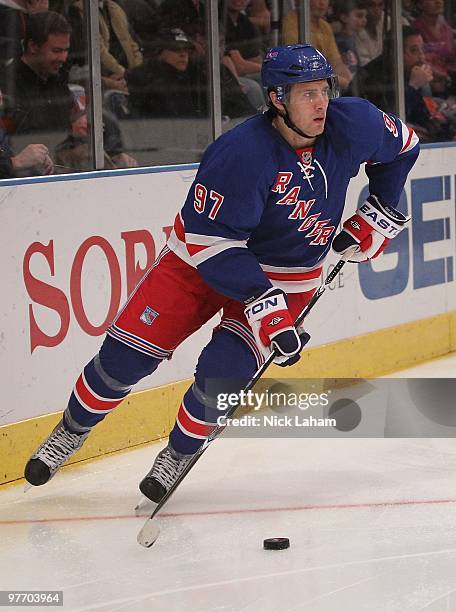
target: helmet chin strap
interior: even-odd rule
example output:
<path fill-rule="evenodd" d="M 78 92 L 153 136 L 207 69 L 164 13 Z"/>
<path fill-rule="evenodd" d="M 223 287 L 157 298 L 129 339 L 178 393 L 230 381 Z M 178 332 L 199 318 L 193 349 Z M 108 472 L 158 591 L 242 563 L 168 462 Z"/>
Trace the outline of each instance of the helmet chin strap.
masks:
<path fill-rule="evenodd" d="M 282 103 L 285 109 L 285 113 L 284 114 L 278 113 L 280 117 L 282 117 L 286 126 L 292 130 L 299 135 L 306 138 L 311 139 L 315 139 L 316 137 L 317 136 L 312 136 L 305 133 L 296 126 L 293 122 L 286 106 L 284 103 Z"/>

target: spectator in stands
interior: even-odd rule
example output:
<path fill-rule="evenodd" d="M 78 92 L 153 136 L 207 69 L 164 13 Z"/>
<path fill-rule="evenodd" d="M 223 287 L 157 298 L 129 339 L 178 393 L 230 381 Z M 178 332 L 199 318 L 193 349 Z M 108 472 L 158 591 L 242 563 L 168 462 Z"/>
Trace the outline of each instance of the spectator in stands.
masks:
<path fill-rule="evenodd" d="M 128 79 L 131 107 L 134 114 L 141 117 L 177 117 L 194 116 L 205 110 L 198 105 L 198 94 L 189 65 L 190 59 L 190 51 L 193 46 L 184 31 L 178 28 L 160 30 L 156 45 L 156 57 L 147 61 L 141 66 L 129 72 Z"/>
<path fill-rule="evenodd" d="M 15 132 L 19 134 L 52 131 L 67 131 L 69 127 L 69 117 L 73 102 L 72 94 L 61 78 L 60 71 L 67 58 L 70 41 L 70 28 L 68 22 L 60 15 L 52 11 L 35 13 L 29 16 L 24 43 L 24 52 L 21 58 L 14 60 L 4 71 L 1 88 L 8 98 L 5 113 Z"/>
<path fill-rule="evenodd" d="M 32 144 L 28 145 L 15 156 L 8 141 L 6 132 L 2 134 L 0 130 L 0 179 L 21 177 L 26 176 L 36 176 L 53 174 L 54 165 L 46 146 L 42 144 Z"/>
<path fill-rule="evenodd" d="M 359 66 L 357 71 L 353 77 L 348 88 L 344 93 L 347 96 L 355 96 L 362 97 L 369 100 L 379 108 L 387 112 L 395 112 L 395 84 L 392 75 L 392 68 L 394 60 L 392 37 L 388 35 L 385 41 L 384 48 L 384 52 L 367 64 L 363 66 Z"/>
<path fill-rule="evenodd" d="M 425 48 L 422 36 L 417 30 L 405 26 L 403 30 L 404 46 L 404 55 L 406 116 L 407 122 L 411 124 L 423 142 L 439 140 L 452 140 L 454 135 L 454 129 L 452 124 L 443 113 L 439 111 L 440 105 L 437 100 L 430 95 L 429 87 L 432 83 L 434 78 L 433 69 L 425 60 Z"/>
<path fill-rule="evenodd" d="M 271 27 L 271 13 L 268 7 L 268 3 L 264 0 L 251 0 L 247 8 L 247 13 L 249 18 L 254 25 L 264 34 L 269 34 Z"/>
<path fill-rule="evenodd" d="M 412 26 L 417 16 L 416 11 L 415 0 L 402 0 L 402 26 Z"/>
<path fill-rule="evenodd" d="M 363 66 L 379 56 L 382 52 L 383 48 L 384 26 L 384 0 L 368 0 L 367 7 L 367 22 L 365 28 L 358 30 L 355 35 L 357 49 L 359 56 L 361 65 Z"/>
<path fill-rule="evenodd" d="M 117 2 L 122 8 L 127 16 L 128 22 L 132 30 L 135 34 L 142 51 L 144 58 L 149 57 L 153 49 L 155 39 L 158 32 L 162 25 L 160 21 L 159 9 L 157 5 L 154 1 L 140 0 L 117 0 Z"/>
<path fill-rule="evenodd" d="M 69 74 L 69 78 L 72 83 L 80 83 L 81 81 L 85 84 L 88 79 L 88 44 L 85 24 L 84 5 L 83 0 L 50 0 L 50 10 L 54 11 L 62 15 L 68 22 L 71 28 L 70 45 L 67 61 L 63 69 Z"/>
<path fill-rule="evenodd" d="M 231 117 L 238 117 L 252 114 L 265 105 L 263 88 L 257 80 L 239 75 L 235 65 L 226 47 L 224 23 L 219 22 L 219 37 L 221 62 L 220 66 L 221 76 L 222 104 L 222 114 Z M 196 69 L 196 77 L 202 72 L 201 85 L 206 93 L 208 79 L 206 74 L 207 70 L 207 38 L 203 35 L 197 34 L 194 40 L 195 46 L 192 56 Z"/>
<path fill-rule="evenodd" d="M 222 115 L 231 118 L 244 117 L 252 115 L 265 103 L 262 88 L 256 81 L 239 76 L 232 60 L 226 51 L 224 29 L 223 24 L 219 24 L 220 64 L 221 97 L 222 105 Z M 197 34 L 197 43 L 191 64 L 197 82 L 197 75 L 202 75 L 203 78 L 199 79 L 201 90 L 201 99 L 206 102 L 208 98 L 207 86 L 208 82 L 207 73 L 207 38 Z M 206 111 L 207 115 L 207 104 L 205 104 Z"/>
<path fill-rule="evenodd" d="M 456 67 L 456 44 L 454 31 L 446 21 L 443 14 L 444 6 L 443 0 L 419 0 L 420 15 L 413 24 L 414 29 L 418 31 L 422 36 L 425 46 L 426 58 L 432 66 L 435 72 L 455 77 Z"/>
<path fill-rule="evenodd" d="M 26 16 L 33 13 L 48 10 L 48 0 L 0 0 L 0 67 L 8 61 L 21 55 L 22 51 L 22 42 L 25 34 Z"/>
<path fill-rule="evenodd" d="M 186 34 L 192 38 L 198 33 L 204 33 L 206 28 L 205 23 L 205 2 L 202 0 L 163 0 L 159 6 L 159 19 L 163 29 L 181 28 Z"/>
<path fill-rule="evenodd" d="M 224 42 L 224 35 L 220 34 L 222 47 L 221 54 L 222 59 L 220 69 L 222 104 L 222 114 L 231 118 L 255 114 L 265 104 L 263 90 L 257 81 L 246 77 L 240 77 L 237 72 L 236 67 L 230 55 L 225 51 Z"/>
<path fill-rule="evenodd" d="M 12 149 L 7 131 L 1 124 L 0 119 L 0 179 L 13 178 L 34 175 L 45 175 L 52 174 L 54 166 L 48 150 L 46 146 L 42 144 L 29 144 L 21 151 L 15 155 Z"/>
<path fill-rule="evenodd" d="M 75 98 L 60 74 L 61 68 L 67 58 L 70 38 L 70 28 L 68 22 L 58 13 L 49 11 L 29 15 L 25 37 L 23 56 L 7 67 L 2 89 L 7 96 L 5 106 L 5 116 L 10 132 L 17 134 L 29 134 L 51 132 L 62 132 L 62 137 L 71 132 L 72 113 L 75 107 Z M 130 162 L 124 156 L 117 141 L 113 155 L 120 168 Z M 106 142 L 117 129 L 112 120 L 105 128 L 105 150 L 110 151 Z"/>
<path fill-rule="evenodd" d="M 241 81 L 237 74 L 233 63 L 230 57 L 225 55 L 220 66 L 221 91 L 222 103 L 222 114 L 227 117 L 233 118 L 249 116 L 255 114 L 264 103 L 264 99 L 261 93 L 255 100 L 247 95 L 248 89 Z"/>
<path fill-rule="evenodd" d="M 432 114 L 427 107 L 433 102 L 429 86 L 433 78 L 432 68 L 425 63 L 424 44 L 421 35 L 410 27 L 404 27 L 403 32 L 406 120 L 415 130 L 423 142 L 452 139 L 452 125 L 444 115 Z M 356 95 L 364 97 L 386 112 L 395 112 L 395 94 L 394 81 L 391 74 L 391 68 L 393 61 L 393 46 L 391 36 L 385 40 L 385 49 L 383 54 L 358 70 L 350 85 L 347 95 Z"/>
<path fill-rule="evenodd" d="M 71 132 L 64 141 L 56 147 L 55 158 L 59 171 L 66 172 L 75 170 L 80 171 L 93 170 L 89 150 L 89 139 L 88 120 L 85 106 L 75 105 L 71 117 Z M 104 168 L 109 169 L 137 167 L 137 160 L 123 151 L 123 143 L 118 125 L 106 111 L 103 115 L 104 129 Z"/>
<path fill-rule="evenodd" d="M 113 89 L 128 93 L 126 74 L 127 70 L 135 68 L 142 64 L 143 57 L 138 45 L 131 33 L 126 15 L 122 8 L 113 0 L 99 0 L 100 53 L 102 76 L 102 82 L 105 89 Z"/>
<path fill-rule="evenodd" d="M 53 163 L 47 147 L 42 144 L 30 144 L 25 147 L 16 154 L 13 151 L 9 138 L 7 121 L 3 116 L 3 95 L 0 89 L 0 179 L 13 178 L 24 176 L 50 174 L 53 172 Z"/>
<path fill-rule="evenodd" d="M 249 0 L 227 0 L 224 26 L 226 45 L 226 49 L 234 64 L 238 75 L 257 79 L 259 82 L 263 54 L 262 41 L 259 31 L 245 13 Z"/>
<path fill-rule="evenodd" d="M 296 9 L 297 5 L 296 0 L 282 0 L 283 10 L 282 12 L 284 16 L 285 15 L 289 13 L 291 11 Z"/>
<path fill-rule="evenodd" d="M 325 55 L 331 64 L 339 79 L 340 86 L 343 92 L 347 88 L 352 76 L 351 72 L 343 62 L 337 46 L 333 31 L 326 19 L 329 7 L 329 0 L 310 0 L 311 18 L 311 43 Z M 299 42 L 298 12 L 295 10 L 290 12 L 284 17 L 283 24 L 283 36 L 285 44 L 291 44 Z"/>
<path fill-rule="evenodd" d="M 340 29 L 335 35 L 336 42 L 343 61 L 348 67 L 351 73 L 355 73 L 360 65 L 360 59 L 357 51 L 355 35 L 357 31 L 365 27 L 367 17 L 366 0 L 342 0 L 336 7 L 336 15 L 341 25 Z"/>

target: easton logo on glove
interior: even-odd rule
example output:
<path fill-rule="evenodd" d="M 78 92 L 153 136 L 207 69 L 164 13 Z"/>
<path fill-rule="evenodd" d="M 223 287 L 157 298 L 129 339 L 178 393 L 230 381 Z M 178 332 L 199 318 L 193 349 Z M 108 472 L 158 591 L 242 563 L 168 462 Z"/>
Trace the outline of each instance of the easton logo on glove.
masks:
<path fill-rule="evenodd" d="M 277 295 L 272 297 L 268 297 L 260 302 L 255 302 L 250 306 L 246 309 L 245 313 L 247 318 L 253 315 L 256 315 L 262 312 L 269 310 L 273 310 L 277 309 L 278 305 L 278 299 Z"/>
<path fill-rule="evenodd" d="M 395 237 L 402 229 L 401 219 L 397 216 L 397 212 L 391 207 L 387 205 L 381 205 L 380 201 L 377 198 L 373 205 L 369 200 L 362 204 L 356 213 L 366 220 L 371 225 L 379 231 L 386 237 Z M 376 196 L 370 196 L 372 200 Z"/>
<path fill-rule="evenodd" d="M 377 257 L 386 247 L 390 239 L 398 235 L 404 228 L 410 218 L 388 205 L 381 202 L 377 196 L 371 194 L 366 201 L 359 207 L 355 214 L 344 223 L 342 231 L 335 236 L 332 245 L 333 250 L 339 254 L 343 254 L 357 246 L 357 252 L 350 256 L 349 262 L 363 262 Z"/>
<path fill-rule="evenodd" d="M 277 325 L 282 321 L 284 320 L 284 317 L 274 317 L 274 318 L 270 320 L 268 324 L 269 326 L 273 326 Z"/>

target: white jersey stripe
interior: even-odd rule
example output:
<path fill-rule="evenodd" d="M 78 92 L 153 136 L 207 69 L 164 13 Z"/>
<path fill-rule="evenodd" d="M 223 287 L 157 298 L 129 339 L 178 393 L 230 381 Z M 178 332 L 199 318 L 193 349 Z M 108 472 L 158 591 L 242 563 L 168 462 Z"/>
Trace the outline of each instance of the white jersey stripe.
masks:
<path fill-rule="evenodd" d="M 319 287 L 321 283 L 321 278 L 309 280 L 291 281 L 271 279 L 269 280 L 273 286 L 282 290 L 286 293 L 303 293 Z"/>
<path fill-rule="evenodd" d="M 326 257 L 313 266 L 309 267 L 284 267 L 268 265 L 264 264 L 260 264 L 261 268 L 266 272 L 287 273 L 301 273 L 310 272 L 314 270 L 322 267 L 326 258 Z"/>
<path fill-rule="evenodd" d="M 233 248 L 247 248 L 246 242 L 226 239 L 220 239 L 218 242 L 193 255 L 192 254 L 192 258 L 195 264 L 198 265 L 208 260 L 218 254 L 226 250 Z"/>
<path fill-rule="evenodd" d="M 398 155 L 407 152 L 414 148 L 418 143 L 419 141 L 418 137 L 413 129 L 407 126 L 400 120 L 402 131 L 402 148 Z"/>
<path fill-rule="evenodd" d="M 181 259 L 186 263 L 191 266 L 195 268 L 196 266 L 192 258 L 188 252 L 185 243 L 178 238 L 174 229 L 170 233 L 167 243 L 168 248 L 172 251 Z"/>
<path fill-rule="evenodd" d="M 228 240 L 230 239 L 218 236 L 213 236 L 198 234 L 189 233 L 185 233 L 185 240 L 187 244 L 199 245 L 204 246 L 212 246 L 216 244 L 221 240 Z"/>

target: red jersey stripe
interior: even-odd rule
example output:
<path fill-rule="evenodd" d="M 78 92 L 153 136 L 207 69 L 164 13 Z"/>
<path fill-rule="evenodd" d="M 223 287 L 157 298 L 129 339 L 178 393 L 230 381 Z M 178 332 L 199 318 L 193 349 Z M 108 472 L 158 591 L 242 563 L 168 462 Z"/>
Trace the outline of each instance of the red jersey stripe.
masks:
<path fill-rule="evenodd" d="M 183 242 L 185 242 L 185 232 L 183 224 L 179 214 L 175 217 L 174 228 L 177 238 Z"/>
<path fill-rule="evenodd" d="M 200 245 L 190 244 L 186 244 L 187 250 L 190 255 L 194 255 L 208 248 L 208 245 Z"/>
<path fill-rule="evenodd" d="M 310 280 L 314 279 L 319 278 L 321 274 L 322 268 L 318 268 L 308 272 L 292 273 L 294 272 L 286 272 L 280 273 L 276 272 L 264 271 L 267 277 L 272 280 L 296 281 L 305 280 Z"/>
<path fill-rule="evenodd" d="M 413 134 L 413 130 L 410 128 L 408 128 L 409 133 L 408 134 L 408 138 L 406 143 L 402 148 L 400 152 L 401 153 L 405 151 L 409 145 L 411 141 Z"/>

